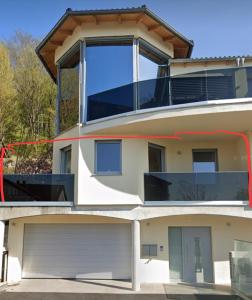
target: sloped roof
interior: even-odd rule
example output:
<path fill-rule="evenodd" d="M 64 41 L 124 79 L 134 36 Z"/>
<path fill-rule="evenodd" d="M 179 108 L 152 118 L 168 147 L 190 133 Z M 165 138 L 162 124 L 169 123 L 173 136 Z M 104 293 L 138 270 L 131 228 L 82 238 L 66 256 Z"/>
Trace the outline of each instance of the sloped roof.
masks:
<path fill-rule="evenodd" d="M 67 9 L 65 13 L 47 35 L 41 42 L 36 49 L 37 54 L 54 80 L 56 79 L 57 72 L 54 60 L 55 51 L 57 47 L 62 45 L 65 39 L 72 34 L 75 28 L 85 22 L 95 22 L 96 24 L 107 21 L 117 21 L 120 23 L 129 21 L 133 21 L 144 24 L 149 30 L 154 32 L 160 36 L 164 41 L 168 41 L 174 45 L 174 56 L 177 58 L 190 58 L 193 47 L 193 41 L 188 39 L 177 31 L 171 26 L 157 16 L 145 6 L 117 9 L 87 10 L 75 10 Z"/>

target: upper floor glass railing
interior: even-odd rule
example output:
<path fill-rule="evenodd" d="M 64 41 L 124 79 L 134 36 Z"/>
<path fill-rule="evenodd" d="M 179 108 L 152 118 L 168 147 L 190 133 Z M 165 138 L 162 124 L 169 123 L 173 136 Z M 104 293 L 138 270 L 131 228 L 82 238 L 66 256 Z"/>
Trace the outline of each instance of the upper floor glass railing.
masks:
<path fill-rule="evenodd" d="M 74 202 L 74 174 L 34 174 L 32 175 L 14 174 L 12 175 L 4 175 L 4 190 L 5 202 Z"/>
<path fill-rule="evenodd" d="M 165 77 L 137 82 L 112 89 L 88 96 L 87 102 L 87 121 L 103 118 L 136 110 L 193 103 L 205 101 L 242 98 L 252 97 L 252 67 L 245 67 L 243 68 L 235 68 L 208 70 L 192 73 L 178 75 L 170 77 Z"/>

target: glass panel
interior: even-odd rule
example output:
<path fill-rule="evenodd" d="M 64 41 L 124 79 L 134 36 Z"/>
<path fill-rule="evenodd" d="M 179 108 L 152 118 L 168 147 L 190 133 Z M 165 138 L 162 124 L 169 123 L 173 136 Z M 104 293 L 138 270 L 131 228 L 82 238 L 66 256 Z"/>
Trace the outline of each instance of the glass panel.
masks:
<path fill-rule="evenodd" d="M 203 101 L 207 100 L 206 91 L 206 74 L 203 70 L 203 72 L 194 73 L 190 74 L 185 74 L 177 76 L 171 78 L 171 94 L 172 104 L 175 105 L 190 103 L 196 102 Z"/>
<path fill-rule="evenodd" d="M 232 287 L 240 292 L 246 296 L 250 299 L 252 298 L 252 244 L 251 242 L 235 240 L 234 245 L 234 252 L 232 252 L 230 270 L 231 268 L 231 277 Z"/>
<path fill-rule="evenodd" d="M 154 79 L 162 77 L 167 77 L 168 75 L 168 58 L 165 58 L 149 48 L 148 46 L 140 42 L 139 49 L 139 81 Z"/>
<path fill-rule="evenodd" d="M 121 173 L 121 142 L 111 141 L 113 142 L 96 142 L 96 173 L 100 174 L 107 173 Z"/>
<path fill-rule="evenodd" d="M 216 165 L 217 165 L 216 158 L 217 155 L 216 150 L 207 151 L 201 150 L 197 151 L 193 150 L 193 170 L 195 173 L 204 172 L 215 172 L 217 168 Z"/>
<path fill-rule="evenodd" d="M 148 48 L 148 47 L 141 43 L 140 42 L 139 55 L 139 73 L 138 92 L 138 105 L 139 109 L 142 109 L 156 107 L 165 106 L 169 105 L 169 87 L 168 68 L 168 58 L 164 58 Z"/>
<path fill-rule="evenodd" d="M 156 107 L 169 106 L 169 78 L 167 77 L 163 77 L 165 78 L 161 78 L 143 81 L 138 82 L 138 108 L 141 109 L 154 108 Z"/>
<path fill-rule="evenodd" d="M 61 173 L 63 173 L 67 174 L 71 173 L 71 148 L 67 147 L 66 149 L 62 149 L 61 152 L 61 160 L 62 158 L 61 167 Z"/>
<path fill-rule="evenodd" d="M 202 271 L 202 261 L 201 252 L 200 243 L 200 239 L 199 237 L 195 237 L 194 240 L 194 246 L 195 262 L 195 272 L 197 273 L 201 273 Z"/>
<path fill-rule="evenodd" d="M 16 202 L 39 201 L 74 201 L 74 175 L 72 174 L 64 175 L 66 174 L 37 174 L 35 175 L 4 175 L 4 190 L 5 198 L 6 202 Z"/>
<path fill-rule="evenodd" d="M 214 173 L 148 173 L 144 175 L 145 193 L 145 201 L 225 201 L 239 200 L 248 201 L 248 176 L 247 172 L 216 172 Z"/>
<path fill-rule="evenodd" d="M 169 264 L 170 278 L 174 280 L 181 280 L 182 278 L 183 271 L 182 260 L 182 231 L 181 227 L 169 227 L 168 231 L 169 247 Z"/>
<path fill-rule="evenodd" d="M 161 147 L 153 145 L 149 145 L 148 149 L 149 159 L 149 171 L 152 172 L 160 172 L 164 171 L 164 166 L 163 168 L 164 162 L 164 149 L 161 148 Z"/>
<path fill-rule="evenodd" d="M 88 44 L 86 50 L 86 88 L 88 107 L 87 120 L 91 120 L 127 112 L 133 110 L 133 85 L 131 84 L 133 81 L 133 52 L 132 43 L 121 42 L 123 43 L 111 44 L 107 44 L 103 43 L 99 44 Z"/>
<path fill-rule="evenodd" d="M 72 51 L 60 65 L 60 87 L 59 85 L 60 91 L 59 112 L 60 132 L 70 128 L 74 126 L 78 123 L 79 117 L 79 74 L 80 52 L 80 47 L 78 46 Z"/>

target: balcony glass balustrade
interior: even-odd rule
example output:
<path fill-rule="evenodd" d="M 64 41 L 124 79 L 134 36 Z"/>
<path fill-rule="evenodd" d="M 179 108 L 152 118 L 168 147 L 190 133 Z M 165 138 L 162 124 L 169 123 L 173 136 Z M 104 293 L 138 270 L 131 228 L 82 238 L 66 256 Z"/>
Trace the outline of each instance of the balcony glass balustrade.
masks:
<path fill-rule="evenodd" d="M 144 173 L 144 182 L 145 202 L 156 201 L 162 202 L 167 201 L 248 201 L 248 172 L 214 172 L 212 173 Z"/>
<path fill-rule="evenodd" d="M 242 98 L 252 97 L 252 67 L 246 67 L 242 68 L 236 68 L 209 70 L 200 72 L 179 75 L 171 77 L 162 77 L 154 79 L 137 82 L 101 92 L 87 97 L 87 119 L 88 121 L 137 110 L 184 104 L 188 104 L 205 101 Z"/>
<path fill-rule="evenodd" d="M 46 174 L 24 175 L 19 174 L 17 175 L 4 175 L 4 190 L 5 202 L 73 202 L 74 198 L 74 174 Z"/>

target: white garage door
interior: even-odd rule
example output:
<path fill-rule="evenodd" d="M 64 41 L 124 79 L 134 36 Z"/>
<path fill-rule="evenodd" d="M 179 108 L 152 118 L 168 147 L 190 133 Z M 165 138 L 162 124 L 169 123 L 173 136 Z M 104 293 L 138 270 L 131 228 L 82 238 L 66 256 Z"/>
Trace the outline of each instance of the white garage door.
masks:
<path fill-rule="evenodd" d="M 22 274 L 23 278 L 75 278 L 98 279 L 129 279 L 131 276 L 130 263 L 131 249 L 131 237 L 129 224 L 25 224 L 24 240 L 23 261 L 23 270 Z"/>

